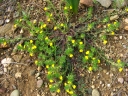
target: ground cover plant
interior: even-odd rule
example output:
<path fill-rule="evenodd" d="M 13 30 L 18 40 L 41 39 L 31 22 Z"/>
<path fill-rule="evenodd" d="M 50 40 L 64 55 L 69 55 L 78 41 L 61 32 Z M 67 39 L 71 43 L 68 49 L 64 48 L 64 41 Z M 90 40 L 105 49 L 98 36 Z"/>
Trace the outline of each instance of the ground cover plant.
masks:
<path fill-rule="evenodd" d="M 65 90 L 69 95 L 73 96 L 77 96 L 77 82 L 75 78 L 75 75 L 74 66 L 78 66 L 84 68 L 84 70 L 88 70 L 89 72 L 93 72 L 97 71 L 102 61 L 103 62 L 107 62 L 112 65 L 116 66 L 119 70 L 120 73 L 126 65 L 127 66 L 126 64 L 119 59 L 115 62 L 105 57 L 103 50 L 100 50 L 96 45 L 97 42 L 102 43 L 105 45 L 108 43 L 107 38 L 116 34 L 116 30 L 117 32 L 120 25 L 118 21 L 111 21 L 109 20 L 109 16 L 103 17 L 99 20 L 95 21 L 90 20 L 93 18 L 93 7 L 89 7 L 86 15 L 83 17 L 75 19 L 75 26 L 73 23 L 73 16 L 70 12 L 77 14 L 78 8 L 79 0 L 77 2 L 73 2 L 73 1 L 68 3 L 64 1 L 60 1 L 60 5 L 58 10 L 52 3 L 50 0 L 47 1 L 47 6 L 45 6 L 43 10 L 45 14 L 45 18 L 44 21 L 37 21 L 36 19 L 32 20 L 31 19 L 28 13 L 24 10 L 21 11 L 22 16 L 18 19 L 15 22 L 14 28 L 19 28 L 27 31 L 29 35 L 29 37 L 24 38 L 20 37 L 15 40 L 0 39 L 0 43 L 4 46 L 5 46 L 9 43 L 15 42 L 17 40 L 24 40 L 24 42 L 20 43 L 17 47 L 18 50 L 27 52 L 31 57 L 36 57 L 34 63 L 38 66 L 44 67 L 47 73 L 46 77 L 47 77 L 49 88 L 51 92 L 55 92 L 59 94 L 61 92 L 61 88 Z M 89 22 L 88 22 L 79 29 L 76 28 L 85 21 L 91 21 Z M 101 24 L 102 25 L 106 26 L 100 28 Z"/>

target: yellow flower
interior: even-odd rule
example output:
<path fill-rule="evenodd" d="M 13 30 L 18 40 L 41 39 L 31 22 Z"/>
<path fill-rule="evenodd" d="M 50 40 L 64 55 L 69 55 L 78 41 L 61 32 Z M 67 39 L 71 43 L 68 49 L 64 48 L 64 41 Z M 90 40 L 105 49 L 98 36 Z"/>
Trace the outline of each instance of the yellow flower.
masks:
<path fill-rule="evenodd" d="M 109 27 L 110 25 L 111 24 L 106 25 Z"/>
<path fill-rule="evenodd" d="M 53 69 L 55 67 L 53 63 L 52 65 Z"/>
<path fill-rule="evenodd" d="M 68 83 L 64 83 L 65 87 L 67 84 Z"/>
<path fill-rule="evenodd" d="M 60 93 L 60 89 L 56 89 L 58 90 L 55 92 Z"/>
<path fill-rule="evenodd" d="M 73 54 L 71 54 L 68 56 L 72 58 L 73 56 Z"/>
<path fill-rule="evenodd" d="M 47 10 L 49 9 L 46 7 L 44 7 L 45 12 Z"/>
<path fill-rule="evenodd" d="M 43 28 L 46 28 L 46 24 L 43 24 Z"/>
<path fill-rule="evenodd" d="M 52 42 L 48 45 L 53 46 L 53 43 Z"/>
<path fill-rule="evenodd" d="M 21 22 L 22 20 L 23 19 L 18 20 Z"/>
<path fill-rule="evenodd" d="M 94 60 L 95 60 L 95 57 L 91 58 Z"/>
<path fill-rule="evenodd" d="M 89 59 L 88 56 L 85 56 L 85 59 L 88 60 Z"/>
<path fill-rule="evenodd" d="M 76 89 L 76 85 L 72 85 L 73 89 Z"/>
<path fill-rule="evenodd" d="M 70 9 L 72 9 L 72 6 L 70 6 Z"/>
<path fill-rule="evenodd" d="M 20 44 L 17 46 L 22 47 L 22 45 Z"/>
<path fill-rule="evenodd" d="M 119 59 L 118 58 L 117 63 L 120 63 L 122 61 Z"/>
<path fill-rule="evenodd" d="M 86 55 L 88 55 L 90 52 L 91 51 L 86 51 Z"/>
<path fill-rule="evenodd" d="M 81 45 L 84 43 L 82 41 L 78 43 Z"/>
<path fill-rule="evenodd" d="M 40 31 L 40 33 L 43 33 L 43 31 Z"/>
<path fill-rule="evenodd" d="M 48 40 L 48 37 L 45 37 L 45 40 Z"/>
<path fill-rule="evenodd" d="M 49 68 L 49 65 L 46 65 L 46 68 Z"/>
<path fill-rule="evenodd" d="M 75 42 L 75 40 L 72 40 L 73 45 Z"/>
<path fill-rule="evenodd" d="M 35 24 L 37 21 L 38 20 L 33 20 L 33 24 Z"/>
<path fill-rule="evenodd" d="M 51 74 L 51 72 L 48 72 L 48 74 Z"/>
<path fill-rule="evenodd" d="M 69 90 L 68 89 L 65 91 L 69 93 Z"/>
<path fill-rule="evenodd" d="M 124 9 L 128 12 L 128 8 Z"/>
<path fill-rule="evenodd" d="M 63 80 L 63 77 L 61 76 L 58 78 L 61 80 Z"/>
<path fill-rule="evenodd" d="M 65 6 L 64 9 L 65 10 L 69 9 Z"/>
<path fill-rule="evenodd" d="M 53 86 L 50 84 L 49 87 L 50 88 Z"/>
<path fill-rule="evenodd" d="M 54 30 L 57 30 L 57 27 L 55 25 Z"/>
<path fill-rule="evenodd" d="M 90 72 L 91 71 L 94 69 L 91 67 L 88 68 Z"/>
<path fill-rule="evenodd" d="M 103 40 L 103 44 L 106 45 L 107 44 L 107 40 Z"/>
<path fill-rule="evenodd" d="M 98 63 L 100 63 L 100 60 L 98 58 Z"/>
<path fill-rule="evenodd" d="M 50 18 L 48 18 L 47 21 L 50 22 Z"/>
<path fill-rule="evenodd" d="M 48 81 L 51 83 L 54 81 L 51 79 Z"/>
<path fill-rule="evenodd" d="M 32 49 L 36 49 L 37 48 L 34 44 L 32 47 Z"/>
<path fill-rule="evenodd" d="M 112 35 L 114 35 L 116 33 L 112 31 L 111 34 Z"/>
<path fill-rule="evenodd" d="M 39 63 L 38 62 L 38 60 L 35 60 L 35 64 Z"/>
<path fill-rule="evenodd" d="M 119 68 L 119 72 L 122 72 L 123 70 L 123 68 Z"/>
<path fill-rule="evenodd" d="M 65 25 L 62 23 L 59 25 L 62 27 Z"/>
<path fill-rule="evenodd" d="M 116 23 L 118 22 L 114 22 L 114 25 L 118 24 Z"/>
<path fill-rule="evenodd" d="M 3 45 L 6 46 L 7 44 L 6 40 L 4 43 L 3 41 Z"/>
<path fill-rule="evenodd" d="M 83 52 L 83 49 L 80 49 L 79 52 Z"/>
<path fill-rule="evenodd" d="M 14 28 L 17 28 L 17 26 L 18 25 L 14 24 Z"/>
<path fill-rule="evenodd" d="M 33 43 L 33 40 L 30 40 L 30 43 Z"/>
<path fill-rule="evenodd" d="M 50 16 L 51 17 L 54 15 L 51 13 Z"/>
<path fill-rule="evenodd" d="M 71 84 L 71 81 L 68 81 L 68 84 Z"/>
<path fill-rule="evenodd" d="M 33 53 L 31 53 L 28 55 L 33 56 Z"/>
<path fill-rule="evenodd" d="M 73 94 L 73 91 L 71 91 L 67 92 L 71 95 Z"/>

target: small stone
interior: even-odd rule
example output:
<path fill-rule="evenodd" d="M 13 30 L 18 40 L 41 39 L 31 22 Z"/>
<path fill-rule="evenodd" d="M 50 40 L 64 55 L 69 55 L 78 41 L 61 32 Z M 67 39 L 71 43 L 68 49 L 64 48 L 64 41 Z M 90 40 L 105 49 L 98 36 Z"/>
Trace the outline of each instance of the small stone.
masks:
<path fill-rule="evenodd" d="M 21 34 L 24 33 L 23 29 L 21 29 L 20 32 Z"/>
<path fill-rule="evenodd" d="M 119 8 L 121 8 L 127 5 L 128 4 L 127 0 L 115 0 L 116 6 Z"/>
<path fill-rule="evenodd" d="M 5 73 L 2 71 L 0 71 L 0 75 L 3 75 Z"/>
<path fill-rule="evenodd" d="M 124 29 L 128 31 L 128 26 L 125 26 Z"/>
<path fill-rule="evenodd" d="M 8 73 L 6 72 L 8 71 L 6 67 L 4 67 L 3 71 L 4 69 L 4 73 Z"/>
<path fill-rule="evenodd" d="M 122 83 L 121 84 L 125 81 L 124 80 L 121 76 L 119 79 L 118 77 L 118 82 Z"/>
<path fill-rule="evenodd" d="M 109 72 L 107 72 L 106 75 L 109 75 Z"/>
<path fill-rule="evenodd" d="M 0 20 L 0 25 L 1 27 L 4 23 L 4 20 Z"/>
<path fill-rule="evenodd" d="M 37 70 L 30 70 L 30 74 L 28 75 L 32 76 L 35 75 L 36 71 Z"/>
<path fill-rule="evenodd" d="M 92 96 L 100 96 L 100 94 L 98 90 L 97 89 L 93 89 L 92 92 Z"/>
<path fill-rule="evenodd" d="M 43 80 L 41 79 L 37 81 L 37 88 L 40 88 L 42 86 L 43 82 Z"/>
<path fill-rule="evenodd" d="M 22 73 L 18 72 L 15 74 L 15 78 L 21 78 L 21 74 Z"/>
<path fill-rule="evenodd" d="M 38 66 L 38 68 L 37 69 L 39 73 L 42 69 L 42 66 Z"/>
<path fill-rule="evenodd" d="M 1 65 L 2 63 L 4 67 L 6 67 L 11 63 L 12 63 L 13 60 L 10 58 L 5 58 L 1 60 Z"/>
<path fill-rule="evenodd" d="M 120 17 L 117 15 L 113 15 L 115 16 L 111 16 L 110 19 L 111 21 L 116 20 Z"/>
<path fill-rule="evenodd" d="M 53 92 L 51 92 L 51 94 L 52 96 L 56 96 L 57 94 Z"/>
<path fill-rule="evenodd" d="M 14 90 L 14 92 L 13 90 L 10 96 L 20 96 L 20 92 L 18 90 Z"/>
<path fill-rule="evenodd" d="M 8 23 L 10 22 L 10 19 L 6 19 L 5 22 Z"/>
<path fill-rule="evenodd" d="M 120 41 L 123 37 L 124 36 L 119 36 Z"/>
<path fill-rule="evenodd" d="M 36 78 L 40 76 L 40 73 L 37 73 L 35 76 Z"/>
<path fill-rule="evenodd" d="M 94 89 L 95 87 L 95 85 L 92 85 L 91 88 Z"/>
<path fill-rule="evenodd" d="M 127 25 L 128 23 L 128 19 L 127 17 L 124 21 Z"/>
<path fill-rule="evenodd" d="M 107 87 L 111 87 L 111 84 L 107 84 Z"/>
<path fill-rule="evenodd" d="M 88 6 L 93 6 L 93 1 L 91 0 L 80 0 L 80 3 L 85 5 Z"/>
<path fill-rule="evenodd" d="M 100 85 L 104 82 L 100 81 Z"/>
<path fill-rule="evenodd" d="M 111 0 L 95 0 L 97 1 L 103 6 L 107 8 L 111 5 Z"/>

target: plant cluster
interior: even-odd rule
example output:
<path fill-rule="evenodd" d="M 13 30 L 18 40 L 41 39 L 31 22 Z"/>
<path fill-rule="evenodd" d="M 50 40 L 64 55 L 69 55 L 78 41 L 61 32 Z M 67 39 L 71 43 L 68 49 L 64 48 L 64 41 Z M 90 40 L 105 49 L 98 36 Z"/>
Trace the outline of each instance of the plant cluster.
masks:
<path fill-rule="evenodd" d="M 16 20 L 15 23 L 14 27 L 16 28 L 20 28 L 29 32 L 29 37 L 25 37 L 28 38 L 24 40 L 24 42 L 19 44 L 17 48 L 22 51 L 24 51 L 28 52 L 31 57 L 36 57 L 36 59 L 34 63 L 38 66 L 44 66 L 47 71 L 47 79 L 49 83 L 49 88 L 51 92 L 55 92 L 60 93 L 62 87 L 63 88 L 64 88 L 66 92 L 72 96 L 77 96 L 76 94 L 77 84 L 75 84 L 74 66 L 72 65 L 77 64 L 78 64 L 89 71 L 90 72 L 98 70 L 102 58 L 99 54 L 101 51 L 96 47 L 94 45 L 97 39 L 97 37 L 100 33 L 101 40 L 103 44 L 107 44 L 107 36 L 110 35 L 114 35 L 116 30 L 118 30 L 119 26 L 119 22 L 118 21 L 110 22 L 108 17 L 104 17 L 103 20 L 96 22 L 88 22 L 84 28 L 84 31 L 74 32 L 70 32 L 70 27 L 72 27 L 70 23 L 70 14 L 68 14 L 72 11 L 76 14 L 78 10 L 78 8 L 79 0 L 73 1 L 75 0 L 67 0 L 68 4 L 64 2 L 64 6 L 60 6 L 59 12 L 53 4 L 52 4 L 50 0 L 47 1 L 48 5 L 42 10 L 45 14 L 45 19 L 46 20 L 37 22 L 37 20 L 31 20 L 28 13 L 22 10 L 22 14 L 21 18 Z M 87 16 L 86 20 L 91 20 L 91 19 L 93 15 L 93 7 L 89 7 Z M 117 59 L 118 66 L 120 73 L 125 65 L 122 61 L 118 60 Z M 96 32 L 98 28 L 95 30 L 95 27 L 100 23 L 106 26 L 104 27 L 106 28 L 102 28 L 97 32 L 92 33 L 94 29 Z M 0 43 L 4 45 L 6 45 L 8 41 L 4 39 L 0 39 Z"/>

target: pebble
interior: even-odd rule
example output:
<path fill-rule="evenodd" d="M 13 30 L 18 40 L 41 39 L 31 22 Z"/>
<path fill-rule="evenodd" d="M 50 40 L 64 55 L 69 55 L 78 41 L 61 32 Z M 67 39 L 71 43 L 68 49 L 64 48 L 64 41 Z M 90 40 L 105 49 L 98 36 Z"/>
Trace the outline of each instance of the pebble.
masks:
<path fill-rule="evenodd" d="M 4 67 L 6 67 L 11 63 L 12 63 L 13 60 L 10 58 L 5 58 L 1 60 L 1 65 L 2 63 Z"/>
<path fill-rule="evenodd" d="M 92 92 L 92 96 L 100 96 L 100 94 L 98 90 L 97 89 L 93 89 Z"/>
<path fill-rule="evenodd" d="M 2 71 L 0 71 L 0 75 L 3 75 L 5 73 Z"/>
<path fill-rule="evenodd" d="M 111 16 L 110 19 L 111 21 L 116 20 L 120 17 L 117 15 L 113 15 L 115 16 Z"/>
<path fill-rule="evenodd" d="M 35 76 L 36 78 L 40 76 L 40 73 L 37 73 Z"/>
<path fill-rule="evenodd" d="M 30 75 L 31 76 L 35 75 L 36 71 L 37 70 L 30 70 L 29 76 Z"/>
<path fill-rule="evenodd" d="M 38 66 L 38 68 L 37 69 L 39 73 L 42 69 L 42 66 Z"/>
<path fill-rule="evenodd" d="M 118 77 L 118 82 L 122 83 L 121 84 L 125 81 L 124 80 L 121 76 L 119 79 Z"/>
<path fill-rule="evenodd" d="M 107 8 L 111 5 L 111 0 L 95 0 L 97 1 L 103 6 Z"/>
<path fill-rule="evenodd" d="M 15 78 L 21 78 L 21 72 L 17 72 L 15 75 Z"/>
<path fill-rule="evenodd" d="M 95 85 L 92 85 L 91 88 L 94 89 L 95 87 Z"/>
<path fill-rule="evenodd" d="M 91 0 L 80 0 L 80 3 L 85 5 L 88 6 L 93 6 L 93 1 Z"/>
<path fill-rule="evenodd" d="M 128 26 L 125 26 L 124 29 L 128 31 Z"/>
<path fill-rule="evenodd" d="M 0 20 L 0 25 L 1 27 L 4 23 L 4 20 Z"/>
<path fill-rule="evenodd" d="M 111 84 L 107 84 L 107 87 L 111 87 Z"/>
<path fill-rule="evenodd" d="M 10 21 L 10 19 L 6 19 L 5 22 L 5 23 L 9 23 Z"/>
<path fill-rule="evenodd" d="M 127 5 L 127 0 L 115 0 L 116 6 L 119 8 L 121 8 Z"/>
<path fill-rule="evenodd" d="M 42 86 L 43 82 L 43 80 L 41 79 L 37 81 L 37 88 L 40 88 Z"/>
<path fill-rule="evenodd" d="M 127 17 L 124 21 L 127 25 L 128 23 L 128 19 Z"/>
<path fill-rule="evenodd" d="M 124 36 L 119 36 L 120 41 L 123 37 Z"/>
<path fill-rule="evenodd" d="M 9 95 L 12 96 L 20 96 L 20 94 L 19 90 L 16 90 L 12 91 L 13 92 Z"/>
<path fill-rule="evenodd" d="M 4 69 L 4 73 L 8 73 L 6 72 L 8 71 L 6 67 L 4 67 L 3 71 Z"/>
<path fill-rule="evenodd" d="M 57 94 L 53 92 L 51 92 L 51 95 L 53 96 L 57 96 Z"/>

